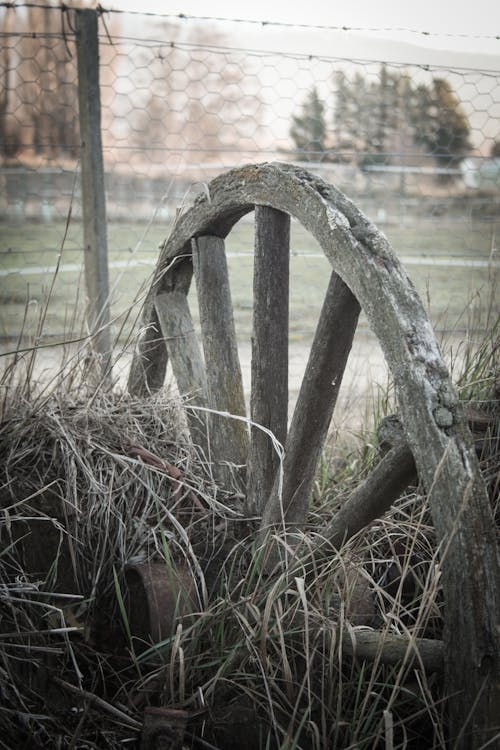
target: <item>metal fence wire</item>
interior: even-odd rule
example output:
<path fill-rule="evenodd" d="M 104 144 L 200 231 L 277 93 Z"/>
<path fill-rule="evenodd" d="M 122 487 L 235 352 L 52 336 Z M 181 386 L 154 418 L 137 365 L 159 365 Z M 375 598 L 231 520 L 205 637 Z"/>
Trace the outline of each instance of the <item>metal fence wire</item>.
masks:
<path fill-rule="evenodd" d="M 500 71 L 435 67 L 243 48 L 235 41 L 234 24 L 213 19 L 196 19 L 102 12 L 99 21 L 101 107 L 110 269 L 117 312 L 134 302 L 141 281 L 146 279 L 178 209 L 187 206 L 210 179 L 228 168 L 250 162 L 278 160 L 303 164 L 343 190 L 384 229 L 400 255 L 417 269 L 417 287 L 425 291 L 431 276 L 438 295 L 438 310 L 454 313 L 466 304 L 467 296 L 491 283 L 496 274 L 500 197 Z M 0 4 L 0 218 L 2 227 L 0 277 L 3 307 L 0 336 L 8 338 L 19 335 L 21 309 L 27 304 L 39 305 L 57 261 L 71 206 L 71 221 L 59 267 L 60 310 L 47 318 L 45 336 L 60 337 L 68 332 L 68 306 L 75 304 L 75 287 L 82 261 L 78 101 L 74 11 L 68 6 Z M 292 254 L 308 263 L 308 284 L 297 289 L 296 335 L 312 332 L 308 309 L 314 307 L 325 273 L 312 270 L 318 252 L 313 240 L 297 229 L 292 240 Z M 251 230 L 243 224 L 228 245 L 235 275 L 235 307 L 244 311 L 250 304 Z M 328 31 L 309 29 L 314 50 L 314 33 L 325 35 Z"/>

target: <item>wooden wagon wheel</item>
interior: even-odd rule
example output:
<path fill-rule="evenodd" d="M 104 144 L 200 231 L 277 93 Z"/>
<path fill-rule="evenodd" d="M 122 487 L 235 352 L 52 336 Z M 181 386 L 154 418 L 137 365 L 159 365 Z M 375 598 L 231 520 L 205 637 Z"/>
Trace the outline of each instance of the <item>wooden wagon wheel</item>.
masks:
<path fill-rule="evenodd" d="M 498 624 L 500 574 L 493 519 L 464 415 L 421 302 L 386 238 L 345 195 L 313 174 L 288 164 L 248 165 L 215 178 L 191 208 L 179 217 L 161 252 L 153 284 L 145 304 L 142 335 L 130 371 L 129 390 L 136 394 L 148 394 L 163 385 L 167 360 L 170 356 L 181 392 L 198 391 L 200 404 L 231 414 L 245 414 L 223 240 L 241 217 L 256 208 L 256 223 L 251 418 L 270 429 L 285 446 L 282 494 L 278 494 L 277 464 L 267 436 L 253 429 L 249 442 L 245 424 L 229 419 L 214 433 L 213 456 L 248 467 L 247 510 L 262 514 L 263 526 L 285 521 L 287 528 L 300 528 L 306 520 L 308 499 L 319 454 L 328 429 L 361 306 L 381 346 L 393 377 L 405 431 L 420 477 L 429 494 L 432 516 L 440 545 L 445 599 L 445 685 L 452 698 L 449 703 L 450 728 L 468 725 L 456 741 L 459 747 L 477 747 L 491 738 L 498 721 L 500 664 Z M 293 216 L 319 241 L 333 269 L 295 411 L 287 435 L 287 349 L 289 217 Z M 194 266 L 197 285 L 204 354 L 198 351 L 186 298 Z"/>

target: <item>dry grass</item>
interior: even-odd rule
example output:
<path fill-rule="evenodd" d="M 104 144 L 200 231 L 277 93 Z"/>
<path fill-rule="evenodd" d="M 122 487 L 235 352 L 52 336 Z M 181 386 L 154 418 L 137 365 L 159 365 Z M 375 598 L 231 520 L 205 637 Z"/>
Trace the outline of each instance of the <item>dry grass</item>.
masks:
<path fill-rule="evenodd" d="M 336 550 L 322 537 L 334 511 L 366 475 L 377 458 L 373 431 L 354 443 L 340 444 L 324 461 L 317 479 L 308 528 L 300 539 L 296 566 L 265 575 L 251 525 L 241 521 L 237 499 L 217 488 L 205 457 L 188 440 L 181 404 L 166 393 L 144 401 L 111 391 L 103 382 L 90 387 L 85 354 L 66 363 L 64 374 L 40 390 L 33 379 L 34 366 L 29 352 L 6 369 L 2 382 L 0 560 L 0 747 L 107 748 L 137 747 L 146 706 L 178 707 L 188 711 L 185 747 L 321 749 L 330 748 L 445 748 L 441 678 L 409 658 L 395 666 L 385 663 L 382 649 L 370 662 L 345 655 L 367 627 L 411 638 L 440 638 L 442 623 L 440 568 L 426 499 L 413 487 L 386 516 Z M 157 643 L 141 644 L 129 629 L 125 566 L 146 561 L 161 562 L 170 572 L 185 564 L 195 583 L 196 616 L 181 619 L 174 634 Z M 464 395 L 478 407 L 499 408 L 489 399 L 496 374 L 497 343 L 494 334 L 474 356 L 470 355 L 460 384 Z M 483 435 L 485 474 L 498 519 L 498 435 Z M 388 410 L 390 401 L 386 393 L 375 402 L 375 422 Z M 181 471 L 176 479 L 168 467 Z"/>

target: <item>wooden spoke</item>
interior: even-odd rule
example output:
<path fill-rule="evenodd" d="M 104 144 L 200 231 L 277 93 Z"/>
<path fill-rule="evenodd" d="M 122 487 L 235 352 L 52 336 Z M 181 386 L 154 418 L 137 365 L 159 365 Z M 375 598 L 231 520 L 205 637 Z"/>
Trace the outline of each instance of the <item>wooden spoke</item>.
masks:
<path fill-rule="evenodd" d="M 145 397 L 157 391 L 163 386 L 168 362 L 168 353 L 163 336 L 156 308 L 156 297 L 160 292 L 180 291 L 186 296 L 189 292 L 192 276 L 192 264 L 189 258 L 181 257 L 171 261 L 167 269 L 163 268 L 158 264 L 153 282 L 145 302 L 142 314 L 141 326 L 142 330 L 132 361 L 128 381 L 128 389 L 130 393 L 138 397 Z"/>
<path fill-rule="evenodd" d="M 251 421 L 270 429 L 283 446 L 286 438 L 288 415 L 288 340 L 290 215 L 265 206 L 256 206 L 255 215 L 254 298 L 252 348 Z M 270 494 L 279 464 L 279 458 L 272 446 L 268 435 L 258 428 L 252 427 L 248 467 L 246 509 L 247 515 L 260 515 Z"/>
<path fill-rule="evenodd" d="M 128 380 L 128 392 L 137 397 L 143 398 L 159 390 L 163 385 L 167 368 L 168 354 L 155 307 L 151 303 L 146 316 L 147 324 L 140 338 L 131 363 Z"/>
<path fill-rule="evenodd" d="M 353 294 L 336 273 L 332 272 L 291 424 L 285 450 L 283 485 L 281 503 L 279 496 L 279 484 L 276 479 L 271 495 L 264 512 L 262 522 L 263 530 L 271 524 L 286 522 L 287 526 L 302 526 L 306 520 L 311 490 L 317 465 L 334 409 L 355 331 L 360 310 L 359 304 Z"/>
<path fill-rule="evenodd" d="M 174 290 L 157 294 L 155 300 L 155 307 L 180 395 L 189 398 L 191 404 L 205 407 L 207 388 L 206 377 L 202 354 L 198 343 L 185 292 Z M 199 412 L 188 410 L 187 417 L 193 441 L 201 446 L 207 454 L 205 420 Z"/>
<path fill-rule="evenodd" d="M 224 242 L 220 237 L 204 236 L 192 241 L 194 274 L 196 281 L 207 382 L 207 404 L 209 408 L 225 413 L 246 416 L 244 394 L 237 345 Z M 214 414 L 209 416 L 211 451 L 211 459 L 217 467 L 216 475 L 226 489 L 231 486 L 231 463 L 240 467 L 238 471 L 240 489 L 244 491 L 248 445 L 248 431 L 245 422 Z"/>
<path fill-rule="evenodd" d="M 413 456 L 407 444 L 402 440 L 386 454 L 365 481 L 360 484 L 338 511 L 327 527 L 324 536 L 332 546 L 339 548 L 355 534 L 375 520 L 382 517 L 396 501 L 411 482 L 416 480 L 416 472 Z"/>

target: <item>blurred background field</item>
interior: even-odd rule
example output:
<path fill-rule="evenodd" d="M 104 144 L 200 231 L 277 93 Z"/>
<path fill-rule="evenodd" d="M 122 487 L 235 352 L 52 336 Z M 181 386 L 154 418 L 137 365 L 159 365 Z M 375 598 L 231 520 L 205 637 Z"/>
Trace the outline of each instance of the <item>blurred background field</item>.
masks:
<path fill-rule="evenodd" d="M 500 222 L 476 223 L 457 218 L 455 222 L 444 225 L 439 219 L 407 227 L 381 225 L 427 306 L 437 331 L 464 331 L 473 321 L 478 330 L 487 326 L 499 309 L 499 300 L 494 298 L 494 288 L 498 267 L 496 241 L 500 234 Z M 80 221 L 72 221 L 63 247 L 64 222 L 53 223 L 9 221 L 2 225 L 0 276 L 0 336 L 4 341 L 16 339 L 28 307 L 24 333 L 29 336 L 36 330 L 39 311 L 43 308 L 54 276 L 55 282 L 42 336 L 48 342 L 74 338 L 78 332 L 69 326 L 75 312 L 75 302 L 82 314 L 85 304 L 83 273 L 82 229 Z M 158 256 L 158 245 L 168 236 L 169 222 L 156 221 L 149 225 L 134 223 L 109 223 L 108 234 L 112 311 L 115 332 L 120 329 L 124 314 L 140 303 L 142 290 L 147 287 Z M 328 280 L 329 264 L 316 242 L 298 223 L 292 224 L 290 336 L 292 341 L 310 342 Z M 239 222 L 228 238 L 226 245 L 238 336 L 243 342 L 250 337 L 252 323 L 253 227 L 251 218 Z M 127 324 L 121 334 L 122 340 L 131 330 Z M 81 323 L 81 314 L 76 316 L 75 324 Z"/>
<path fill-rule="evenodd" d="M 439 336 L 455 337 L 455 345 L 466 336 L 479 337 L 498 319 L 499 303 L 496 282 L 499 267 L 500 203 L 500 64 L 496 55 L 470 52 L 460 58 L 414 45 L 375 43 L 371 29 L 349 31 L 352 55 L 332 56 L 331 49 L 346 50 L 341 30 L 331 28 L 267 26 L 265 33 L 255 25 L 214 18 L 159 16 L 103 11 L 99 17 L 100 83 L 112 336 L 116 350 L 132 347 L 141 305 L 158 257 L 158 245 L 167 237 L 178 210 L 185 210 L 215 175 L 249 162 L 280 161 L 297 163 L 339 187 L 385 232 L 419 292 Z M 56 366 L 60 343 L 86 338 L 85 290 L 77 71 L 74 27 L 66 23 L 70 7 L 47 3 L 0 7 L 0 27 L 3 45 L 0 74 L 0 351 L 39 346 L 49 367 Z M 294 363 L 306 360 L 329 275 L 329 265 L 314 240 L 297 223 L 292 224 L 290 326 L 292 388 L 296 388 Z M 251 336 L 253 227 L 251 214 L 236 225 L 226 242 L 237 332 L 246 371 Z M 362 317 L 356 341 L 365 347 L 357 365 L 372 357 L 377 371 L 382 357 Z M 197 322 L 195 294 L 189 299 Z"/>
<path fill-rule="evenodd" d="M 0 352 L 6 352 L 42 344 L 35 359 L 38 376 L 44 383 L 51 380 L 59 370 L 63 360 L 85 343 L 85 292 L 81 222 L 71 220 L 57 270 L 58 252 L 53 248 L 65 233 L 64 223 L 12 222 L 5 224 L 8 251 L 3 253 L 0 282 L 1 306 Z M 410 228 L 391 224 L 383 227 L 409 274 L 426 307 L 450 365 L 460 368 L 463 354 L 482 341 L 498 318 L 500 300 L 497 291 L 498 262 L 495 253 L 497 222 L 468 222 L 458 217 L 454 223 L 443 224 L 440 219 Z M 168 234 L 169 222 L 155 220 L 151 224 L 110 222 L 108 230 L 112 326 L 116 359 L 113 376 L 124 386 L 137 332 L 141 305 L 151 280 L 158 253 L 158 245 Z M 290 273 L 289 411 L 291 415 L 303 375 L 330 272 L 329 263 L 312 237 L 295 221 L 292 226 Z M 335 426 L 355 430 L 372 422 L 379 386 L 383 392 L 390 378 L 381 349 L 362 314 L 349 360 L 335 418 Z M 251 378 L 251 362 L 253 247 L 253 214 L 238 223 L 229 236 L 226 245 L 235 320 L 245 393 L 249 398 Z M 189 299 L 195 325 L 199 328 L 196 293 L 193 284 Z M 44 320 L 41 332 L 38 324 L 43 314 Z M 64 342 L 76 342 L 68 347 Z"/>

